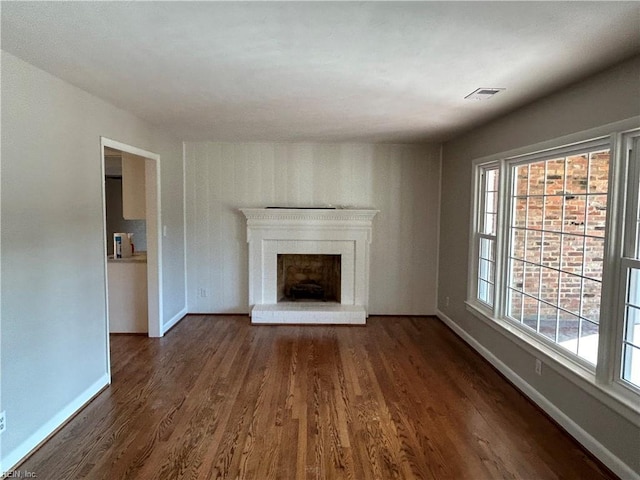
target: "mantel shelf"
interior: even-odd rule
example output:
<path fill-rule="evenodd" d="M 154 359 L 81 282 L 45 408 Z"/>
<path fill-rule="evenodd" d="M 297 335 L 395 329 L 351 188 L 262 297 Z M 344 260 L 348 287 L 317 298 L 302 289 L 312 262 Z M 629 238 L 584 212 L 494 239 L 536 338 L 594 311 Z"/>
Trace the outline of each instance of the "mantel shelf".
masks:
<path fill-rule="evenodd" d="M 314 221 L 367 222 L 371 222 L 379 210 L 367 209 L 338 209 L 316 208 L 243 208 L 240 209 L 248 221 Z"/>

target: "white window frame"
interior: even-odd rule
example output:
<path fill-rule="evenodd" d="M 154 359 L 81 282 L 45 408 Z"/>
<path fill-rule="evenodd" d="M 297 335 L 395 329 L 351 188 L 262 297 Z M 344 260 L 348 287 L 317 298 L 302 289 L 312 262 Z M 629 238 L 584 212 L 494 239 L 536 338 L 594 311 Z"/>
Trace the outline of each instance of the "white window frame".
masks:
<path fill-rule="evenodd" d="M 621 186 L 618 199 L 620 216 L 624 221 L 620 223 L 617 233 L 619 241 L 617 273 L 616 283 L 617 297 L 614 310 L 614 316 L 617 321 L 613 335 L 613 343 L 610 347 L 615 360 L 602 373 L 612 384 L 617 393 L 626 397 L 640 396 L 640 387 L 629 382 L 623 378 L 624 359 L 623 343 L 625 334 L 625 309 L 627 298 L 627 287 L 628 275 L 631 269 L 640 269 L 640 260 L 631 258 L 635 253 L 638 224 L 637 220 L 640 207 L 640 129 L 621 133 L 620 148 L 621 165 L 620 178 Z"/>
<path fill-rule="evenodd" d="M 484 233 L 484 220 L 483 216 L 486 212 L 484 181 L 486 171 L 497 170 L 499 177 L 499 182 L 502 182 L 501 172 L 499 166 L 499 162 L 490 162 L 480 165 L 476 170 L 477 174 L 474 180 L 475 184 L 474 188 L 475 196 L 474 204 L 479 207 L 472 212 L 473 221 L 473 225 L 471 248 L 471 257 L 476 259 L 471 270 L 475 281 L 467 283 L 470 288 L 468 292 L 468 297 L 473 298 L 478 307 L 488 312 L 492 311 L 497 302 L 496 296 L 497 292 L 496 285 L 496 280 L 498 273 L 498 253 L 497 234 L 493 235 Z M 494 240 L 494 252 L 495 257 L 494 270 L 494 279 L 493 304 L 485 303 L 479 296 L 479 281 L 480 273 L 479 269 L 480 257 L 480 243 L 482 239 Z M 496 234 L 500 226 L 500 185 L 498 188 L 498 202 L 496 224 Z"/>
<path fill-rule="evenodd" d="M 624 302 L 625 288 L 621 288 L 623 240 L 625 236 L 624 225 L 629 225 L 629 213 L 625 208 L 628 185 L 629 163 L 624 145 L 632 137 L 640 136 L 640 116 L 628 120 L 495 155 L 478 159 L 473 162 L 472 189 L 467 295 L 466 308 L 478 318 L 571 381 L 591 394 L 640 427 L 640 391 L 621 378 L 623 318 L 620 314 Z M 516 162 L 524 162 L 531 159 L 557 158 L 577 147 L 582 150 L 585 145 L 601 145 L 607 139 L 610 152 L 609 187 L 607 207 L 607 223 L 602 283 L 602 296 L 599 335 L 598 362 L 596 367 L 541 336 L 528 331 L 522 326 L 506 317 L 506 298 L 508 241 L 507 236 L 510 212 L 507 191 L 513 184 L 510 166 Z M 493 308 L 477 300 L 478 231 L 481 170 L 495 165 L 499 166 L 500 181 L 496 251 L 496 283 Z"/>

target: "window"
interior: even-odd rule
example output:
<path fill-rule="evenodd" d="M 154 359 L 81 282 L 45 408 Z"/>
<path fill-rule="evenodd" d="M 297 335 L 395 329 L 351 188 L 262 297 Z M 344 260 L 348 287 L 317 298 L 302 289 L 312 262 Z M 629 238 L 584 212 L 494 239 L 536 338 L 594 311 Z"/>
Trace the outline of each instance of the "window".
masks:
<path fill-rule="evenodd" d="M 624 132 L 607 132 L 608 136 L 546 150 L 498 159 L 494 158 L 474 162 L 474 197 L 472 234 L 470 242 L 468 305 L 472 312 L 494 325 L 507 336 L 514 336 L 580 376 L 591 375 L 593 384 L 629 405 L 637 405 L 640 397 L 640 128 Z"/>
<path fill-rule="evenodd" d="M 624 295 L 623 310 L 624 320 L 622 342 L 622 355 L 620 379 L 640 389 L 640 199 L 640 136 L 631 137 L 630 146 L 632 147 L 628 154 L 629 165 L 628 172 L 628 188 L 626 197 L 627 205 L 625 240 L 621 264 L 621 269 L 625 291 Z"/>
<path fill-rule="evenodd" d="M 510 220 L 506 234 L 509 240 L 508 259 L 508 278 L 506 282 L 506 315 L 537 334 L 595 365 L 597 360 L 602 283 L 609 172 L 609 148 L 586 147 L 566 155 L 523 163 L 509 164 L 511 183 L 509 198 Z"/>
<path fill-rule="evenodd" d="M 496 260 L 495 256 L 496 250 L 496 243 L 498 204 L 499 171 L 497 166 L 482 168 L 480 176 L 480 212 L 476 232 L 478 257 L 477 272 L 477 299 L 486 305 L 492 307 L 494 303 Z"/>
<path fill-rule="evenodd" d="M 601 137 L 542 150 L 520 149 L 517 155 L 505 155 L 476 160 L 473 165 L 474 183 L 469 263 L 468 310 L 529 351 L 538 352 L 568 379 L 598 395 L 605 393 L 607 404 L 624 415 L 640 413 L 640 130 L 636 121 L 619 122 L 622 129 L 616 132 L 612 126 L 597 129 Z M 570 137 L 576 142 L 582 134 Z"/>

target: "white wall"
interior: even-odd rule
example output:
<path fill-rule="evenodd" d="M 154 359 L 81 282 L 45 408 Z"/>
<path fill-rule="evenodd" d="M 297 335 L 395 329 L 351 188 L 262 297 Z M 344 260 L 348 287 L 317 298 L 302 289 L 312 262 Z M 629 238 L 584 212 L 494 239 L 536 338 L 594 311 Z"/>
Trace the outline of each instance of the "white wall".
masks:
<path fill-rule="evenodd" d="M 619 474 L 633 470 L 640 475 L 640 428 L 618 412 L 601 402 L 597 397 L 583 389 L 552 368 L 544 368 L 542 377 L 534 374 L 534 356 L 466 311 L 465 306 L 470 215 L 472 159 L 478 158 L 562 137 L 640 115 L 640 56 L 632 60 L 541 100 L 445 144 L 443 151 L 442 191 L 438 307 L 442 316 L 450 319 L 453 324 L 508 369 L 533 393 L 558 412 L 556 419 L 565 418 L 565 426 L 580 434 L 582 442 L 591 442 L 592 451 L 599 448 L 600 457 Z M 445 300 L 448 296 L 450 300 L 448 307 Z"/>
<path fill-rule="evenodd" d="M 101 100 L 2 51 L 1 214 L 1 256 L 2 306 L 0 409 L 6 411 L 8 428 L 1 436 L 0 472 L 8 469 L 108 382 L 102 188 L 100 137 L 103 136 L 159 154 L 161 158 L 162 192 L 162 221 L 168 228 L 162 251 L 164 290 L 163 317 L 166 322 L 185 311 L 183 225 L 182 146 L 179 141 Z"/>
<path fill-rule="evenodd" d="M 439 148 L 434 146 L 350 144 L 218 143 L 186 143 L 186 179 L 188 302 L 190 312 L 248 313 L 248 295 L 246 222 L 238 208 L 283 205 L 303 206 L 331 204 L 373 208 L 381 211 L 374 220 L 371 256 L 370 308 L 371 314 L 433 314 L 435 310 L 438 206 L 439 202 Z M 207 298 L 196 295 L 201 287 L 207 291 Z"/>

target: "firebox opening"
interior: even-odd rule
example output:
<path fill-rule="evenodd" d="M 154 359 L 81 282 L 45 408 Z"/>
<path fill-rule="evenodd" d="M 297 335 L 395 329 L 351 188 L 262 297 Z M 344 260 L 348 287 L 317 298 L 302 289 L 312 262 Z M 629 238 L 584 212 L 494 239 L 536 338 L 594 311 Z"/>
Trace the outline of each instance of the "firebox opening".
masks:
<path fill-rule="evenodd" d="M 278 302 L 315 301 L 340 303 L 341 273 L 341 255 L 299 254 L 277 254 L 277 262 Z"/>

